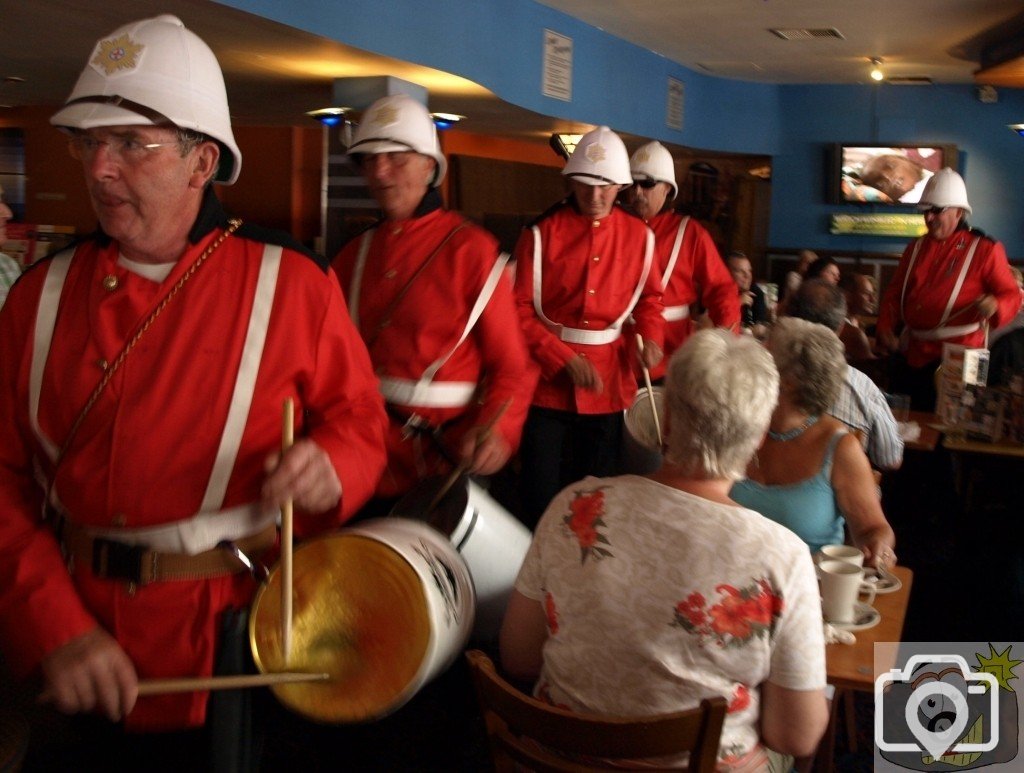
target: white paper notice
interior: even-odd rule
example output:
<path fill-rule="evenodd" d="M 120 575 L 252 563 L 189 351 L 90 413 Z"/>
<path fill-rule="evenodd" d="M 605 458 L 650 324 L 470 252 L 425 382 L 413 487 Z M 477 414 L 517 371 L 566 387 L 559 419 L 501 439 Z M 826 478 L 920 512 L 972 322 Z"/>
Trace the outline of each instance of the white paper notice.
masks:
<path fill-rule="evenodd" d="M 667 91 L 667 104 L 666 123 L 669 128 L 678 130 L 682 130 L 683 122 L 684 85 L 682 81 L 669 77 Z"/>
<path fill-rule="evenodd" d="M 571 38 L 546 29 L 544 33 L 544 53 L 542 83 L 542 95 L 566 101 L 572 101 L 572 91 L 573 43 Z"/>

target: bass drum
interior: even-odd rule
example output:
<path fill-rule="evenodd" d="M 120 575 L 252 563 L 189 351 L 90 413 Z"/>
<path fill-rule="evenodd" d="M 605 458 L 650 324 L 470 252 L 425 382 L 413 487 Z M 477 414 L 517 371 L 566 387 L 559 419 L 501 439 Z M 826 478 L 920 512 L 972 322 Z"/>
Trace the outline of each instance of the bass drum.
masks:
<path fill-rule="evenodd" d="M 449 480 L 441 477 L 424 480 L 404 496 L 391 511 L 393 516 L 424 521 L 447 537 L 469 567 L 476 592 L 476 623 L 471 636 L 482 643 L 497 637 L 514 583 L 532 539 L 532 534 L 522 523 L 500 505 L 482 488 L 466 476 L 460 476 L 436 504 L 430 507 Z"/>
<path fill-rule="evenodd" d="M 404 519 L 376 519 L 301 544 L 294 550 L 292 648 L 290 660 L 285 664 L 281 644 L 281 578 L 278 564 L 256 594 L 250 616 L 250 641 L 256 665 L 262 673 L 289 670 L 329 673 L 327 682 L 277 685 L 271 688 L 279 700 L 290 709 L 321 722 L 363 722 L 381 718 L 399 709 L 426 683 L 444 671 L 463 650 L 473 625 L 475 598 L 468 567 L 448 541 L 426 524 Z"/>
<path fill-rule="evenodd" d="M 631 405 L 624 413 L 624 424 L 622 458 L 622 472 L 641 475 L 656 471 L 662 465 L 663 455 L 651 407 L 651 396 L 645 388 L 637 392 Z M 663 387 L 657 386 L 652 388 L 654 403 L 661 427 L 665 427 L 664 394 Z"/>

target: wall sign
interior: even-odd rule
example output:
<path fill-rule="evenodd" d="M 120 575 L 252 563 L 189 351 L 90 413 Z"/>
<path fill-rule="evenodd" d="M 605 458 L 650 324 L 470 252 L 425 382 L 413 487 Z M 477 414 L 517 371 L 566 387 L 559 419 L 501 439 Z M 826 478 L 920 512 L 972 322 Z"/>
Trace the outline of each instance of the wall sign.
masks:
<path fill-rule="evenodd" d="M 682 130 L 683 126 L 684 86 L 683 82 L 675 78 L 669 77 L 667 87 L 667 102 L 666 123 L 668 127 L 677 130 Z"/>
<path fill-rule="evenodd" d="M 573 39 L 550 30 L 544 29 L 544 38 L 543 69 L 542 76 L 542 95 L 566 101 L 572 101 Z"/>
<path fill-rule="evenodd" d="M 922 235 L 927 231 L 922 214 L 875 213 L 863 213 L 861 214 L 831 214 L 830 219 L 830 234 L 914 237 Z"/>

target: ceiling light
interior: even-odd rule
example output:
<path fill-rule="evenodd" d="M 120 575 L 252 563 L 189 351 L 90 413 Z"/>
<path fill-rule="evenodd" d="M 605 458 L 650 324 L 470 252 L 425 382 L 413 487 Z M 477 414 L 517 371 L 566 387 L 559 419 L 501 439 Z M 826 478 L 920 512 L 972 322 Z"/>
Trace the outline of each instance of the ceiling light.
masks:
<path fill-rule="evenodd" d="M 457 114 L 440 112 L 435 112 L 430 114 L 434 122 L 437 129 L 442 130 L 447 129 L 465 119 L 466 116 Z"/>
<path fill-rule="evenodd" d="M 346 114 L 352 110 L 348 107 L 328 107 L 309 111 L 305 114 L 314 119 L 327 126 L 335 126 L 343 122 Z"/>
<path fill-rule="evenodd" d="M 1017 124 L 1013 124 L 1009 125 L 1009 128 L 1020 136 L 1024 136 L 1024 123 L 1019 123 Z"/>
<path fill-rule="evenodd" d="M 562 134 L 556 133 L 551 135 L 549 143 L 553 150 L 561 157 L 567 160 L 571 155 L 582 138 L 583 134 Z"/>
<path fill-rule="evenodd" d="M 879 58 L 871 58 L 872 68 L 870 72 L 870 77 L 876 81 L 882 81 L 885 77 L 884 73 L 881 68 L 882 60 Z"/>

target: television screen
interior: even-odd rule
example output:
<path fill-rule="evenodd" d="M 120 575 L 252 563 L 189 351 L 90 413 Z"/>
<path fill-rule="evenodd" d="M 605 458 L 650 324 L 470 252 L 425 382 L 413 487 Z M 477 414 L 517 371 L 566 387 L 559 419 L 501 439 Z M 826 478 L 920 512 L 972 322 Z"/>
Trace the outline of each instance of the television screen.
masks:
<path fill-rule="evenodd" d="M 839 145 L 834 148 L 832 178 L 838 185 L 833 184 L 830 196 L 832 203 L 868 203 L 892 205 L 913 205 L 920 201 L 921 194 L 930 177 L 945 166 L 956 167 L 956 147 L 948 145 L 896 145 L 864 144 L 860 145 Z"/>

